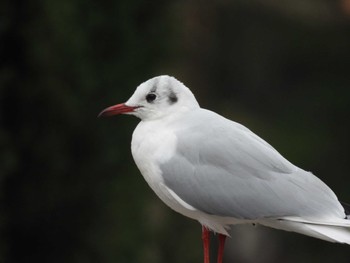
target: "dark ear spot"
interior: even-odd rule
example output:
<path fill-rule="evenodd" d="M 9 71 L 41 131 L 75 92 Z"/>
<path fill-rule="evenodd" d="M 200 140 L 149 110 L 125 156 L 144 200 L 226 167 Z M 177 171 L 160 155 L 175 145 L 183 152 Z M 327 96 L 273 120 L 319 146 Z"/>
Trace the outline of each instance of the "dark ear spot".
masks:
<path fill-rule="evenodd" d="M 171 91 L 168 97 L 168 100 L 170 104 L 173 104 L 177 102 L 178 101 L 178 97 L 176 95 L 173 91 Z"/>

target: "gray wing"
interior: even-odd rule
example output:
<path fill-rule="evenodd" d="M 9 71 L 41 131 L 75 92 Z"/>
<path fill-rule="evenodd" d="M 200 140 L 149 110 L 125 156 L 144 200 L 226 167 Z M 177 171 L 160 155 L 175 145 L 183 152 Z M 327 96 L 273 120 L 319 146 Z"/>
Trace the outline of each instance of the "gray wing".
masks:
<path fill-rule="evenodd" d="M 231 121 L 209 111 L 201 109 L 189 114 L 186 119 L 181 120 L 181 124 L 174 123 L 174 127 L 181 127 L 176 129 L 177 143 L 176 153 L 172 159 L 160 165 L 165 184 L 177 194 L 183 200 L 197 209 L 206 213 L 241 219 L 252 219 L 289 216 L 314 217 L 329 215 L 336 216 L 344 216 L 344 212 L 333 191 L 316 177 L 310 173 L 296 167 L 280 155 L 274 148 L 242 125 Z"/>

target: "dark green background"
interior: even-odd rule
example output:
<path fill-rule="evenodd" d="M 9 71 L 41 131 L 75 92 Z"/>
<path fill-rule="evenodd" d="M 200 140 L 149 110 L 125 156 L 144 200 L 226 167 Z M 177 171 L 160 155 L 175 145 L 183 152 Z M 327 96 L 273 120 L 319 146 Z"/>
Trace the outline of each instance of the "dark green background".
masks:
<path fill-rule="evenodd" d="M 156 75 L 167 74 L 175 76 L 192 89 L 201 105 L 244 124 L 273 145 L 290 161 L 316 174 L 336 191 L 341 200 L 350 202 L 349 182 L 350 138 L 350 6 L 348 0 L 296 0 L 211 1 L 79 0 L 5 0 L 0 3 L 0 262 L 64 262 L 68 263 L 111 262 L 131 263 L 136 262 L 202 262 L 202 252 L 199 224 L 173 212 L 162 204 L 149 188 L 134 165 L 130 151 L 131 133 L 139 120 L 128 116 L 106 119 L 96 119 L 97 114 L 107 106 L 127 100 L 140 83 Z M 225 253 L 225 262 L 349 262 L 350 246 L 328 243 L 300 235 L 258 227 L 238 226 L 233 228 Z"/>

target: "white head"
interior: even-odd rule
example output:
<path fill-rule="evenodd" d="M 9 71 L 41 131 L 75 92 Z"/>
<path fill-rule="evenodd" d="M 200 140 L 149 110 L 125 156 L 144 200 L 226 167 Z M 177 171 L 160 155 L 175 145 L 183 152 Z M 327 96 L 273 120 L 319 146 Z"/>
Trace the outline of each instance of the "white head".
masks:
<path fill-rule="evenodd" d="M 164 75 L 162 76 L 155 77 L 139 85 L 134 93 L 127 102 L 110 107 L 101 112 L 99 116 L 109 116 L 119 114 L 129 114 L 137 117 L 144 121 L 157 119 L 166 117 L 172 114 L 197 108 L 199 108 L 199 105 L 191 91 L 182 83 L 173 77 Z"/>

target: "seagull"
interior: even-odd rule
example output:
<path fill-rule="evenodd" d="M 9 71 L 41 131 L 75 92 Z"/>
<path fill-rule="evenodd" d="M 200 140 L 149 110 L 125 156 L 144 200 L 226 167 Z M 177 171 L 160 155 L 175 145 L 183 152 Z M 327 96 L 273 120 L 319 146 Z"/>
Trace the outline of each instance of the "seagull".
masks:
<path fill-rule="evenodd" d="M 277 229 L 294 232 L 332 242 L 350 244 L 350 206 L 340 202 L 335 194 L 327 185 L 314 175 L 292 164 L 269 144 L 243 125 L 228 119 L 212 111 L 200 107 L 193 93 L 181 82 L 172 76 L 162 75 L 151 79 L 139 85 L 133 95 L 125 102 L 104 109 L 98 116 L 109 116 L 123 114 L 136 116 L 141 120 L 133 133 L 131 145 L 132 155 L 139 170 L 150 187 L 162 201 L 172 209 L 185 216 L 197 220 L 202 226 L 202 237 L 204 253 L 204 263 L 209 263 L 209 243 L 210 231 L 218 234 L 219 244 L 217 262 L 222 263 L 225 240 L 231 225 L 244 224 L 258 224 Z"/>

